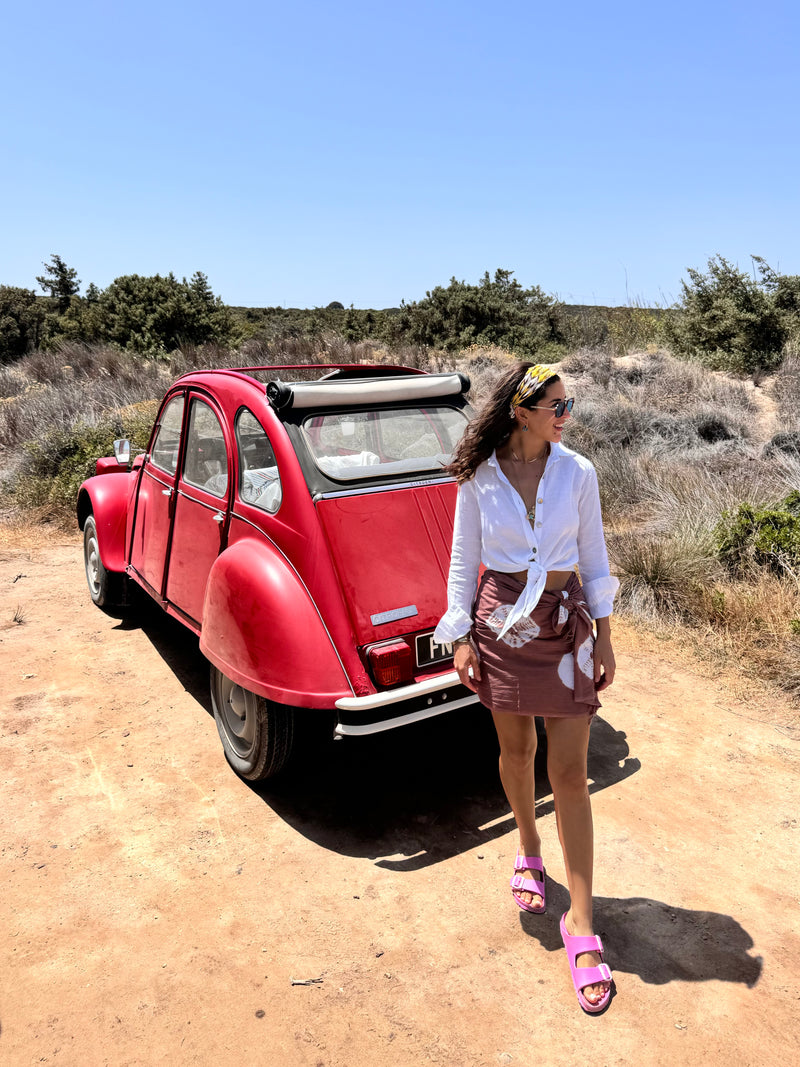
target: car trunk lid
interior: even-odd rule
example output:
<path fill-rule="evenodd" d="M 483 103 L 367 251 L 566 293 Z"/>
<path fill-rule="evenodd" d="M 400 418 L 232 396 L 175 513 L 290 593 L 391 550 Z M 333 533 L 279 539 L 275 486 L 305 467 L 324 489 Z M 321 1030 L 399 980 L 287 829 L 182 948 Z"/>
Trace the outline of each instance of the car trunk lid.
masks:
<path fill-rule="evenodd" d="M 451 546 L 456 490 L 455 482 L 405 487 L 371 493 L 362 492 L 318 500 L 317 509 L 352 623 L 357 643 L 363 645 L 405 634 L 433 628 L 446 609 L 446 589 Z"/>

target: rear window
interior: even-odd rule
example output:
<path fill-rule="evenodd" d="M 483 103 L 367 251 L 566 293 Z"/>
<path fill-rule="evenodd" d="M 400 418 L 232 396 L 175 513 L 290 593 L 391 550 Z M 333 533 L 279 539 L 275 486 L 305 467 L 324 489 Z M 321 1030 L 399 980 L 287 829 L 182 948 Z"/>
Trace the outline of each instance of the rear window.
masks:
<path fill-rule="evenodd" d="M 333 412 L 308 416 L 302 424 L 303 433 L 318 467 L 328 477 L 344 481 L 412 472 L 427 472 L 440 470 L 450 462 L 453 450 L 465 430 L 468 420 L 464 411 L 443 405 L 421 408 L 402 408 L 343 413 Z"/>

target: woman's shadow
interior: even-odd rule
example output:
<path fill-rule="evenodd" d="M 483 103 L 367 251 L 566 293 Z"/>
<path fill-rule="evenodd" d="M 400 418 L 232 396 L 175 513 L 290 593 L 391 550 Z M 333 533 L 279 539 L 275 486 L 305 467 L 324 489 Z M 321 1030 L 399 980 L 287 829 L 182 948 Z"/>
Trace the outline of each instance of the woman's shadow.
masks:
<path fill-rule="evenodd" d="M 691 910 L 672 906 L 664 902 L 642 897 L 626 898 L 594 897 L 596 929 L 603 942 L 606 960 L 614 971 L 636 974 L 647 984 L 662 985 L 672 981 L 701 981 L 718 980 L 741 983 L 751 988 L 758 982 L 763 968 L 762 957 L 748 955 L 754 940 L 732 916 L 710 911 Z M 534 938 L 548 951 L 564 951 L 557 921 L 570 904 L 567 889 L 547 878 L 548 914 L 542 917 L 520 912 L 520 921 L 525 933 Z"/>

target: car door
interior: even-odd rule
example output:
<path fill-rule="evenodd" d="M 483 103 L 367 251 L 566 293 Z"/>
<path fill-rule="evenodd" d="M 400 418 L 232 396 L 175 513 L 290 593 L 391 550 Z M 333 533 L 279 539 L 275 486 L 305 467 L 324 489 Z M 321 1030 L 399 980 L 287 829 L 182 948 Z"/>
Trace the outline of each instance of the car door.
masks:
<path fill-rule="evenodd" d="M 144 460 L 138 491 L 131 545 L 131 564 L 158 598 L 163 596 L 163 582 L 172 516 L 186 393 L 182 391 L 167 400 L 160 413 L 151 449 Z"/>
<path fill-rule="evenodd" d="M 204 597 L 209 571 L 225 543 L 229 517 L 229 490 L 233 470 L 230 450 L 223 427 L 223 417 L 210 398 L 193 393 L 189 396 L 184 449 L 177 486 L 166 580 L 166 599 L 199 627 L 202 619 Z"/>

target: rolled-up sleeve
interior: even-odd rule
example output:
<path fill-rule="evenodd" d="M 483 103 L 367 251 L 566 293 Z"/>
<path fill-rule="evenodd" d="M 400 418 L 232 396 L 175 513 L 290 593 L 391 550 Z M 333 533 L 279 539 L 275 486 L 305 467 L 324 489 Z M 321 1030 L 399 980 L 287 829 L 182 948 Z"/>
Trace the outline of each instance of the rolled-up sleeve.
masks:
<path fill-rule="evenodd" d="M 603 618 L 612 614 L 614 598 L 619 587 L 619 580 L 610 574 L 608 558 L 603 529 L 598 485 L 596 473 L 593 468 L 585 472 L 578 501 L 579 513 L 579 525 L 577 541 L 580 575 L 589 610 L 593 618 Z"/>
<path fill-rule="evenodd" d="M 476 593 L 481 556 L 481 516 L 474 481 L 470 480 L 459 485 L 456 504 L 450 565 L 447 588 L 448 600 L 447 610 L 434 631 L 434 640 L 439 643 L 449 643 L 469 632 L 472 625 L 471 610 Z"/>

